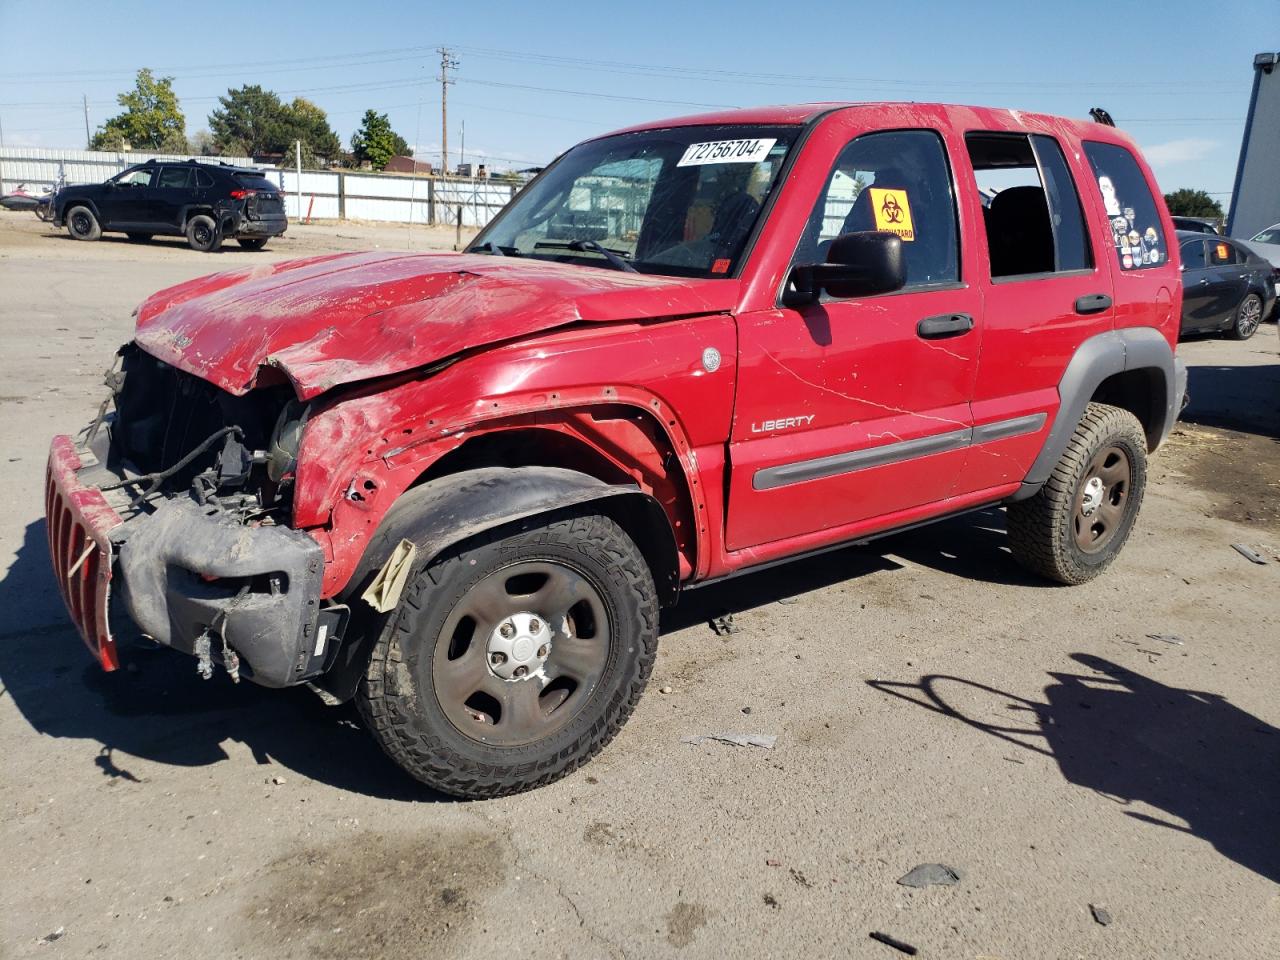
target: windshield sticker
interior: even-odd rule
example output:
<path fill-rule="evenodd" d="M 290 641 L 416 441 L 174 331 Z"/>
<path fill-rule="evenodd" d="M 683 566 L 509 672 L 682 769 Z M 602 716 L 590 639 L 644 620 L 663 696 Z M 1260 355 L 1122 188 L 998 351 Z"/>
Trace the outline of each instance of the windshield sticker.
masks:
<path fill-rule="evenodd" d="M 776 142 L 776 138 L 730 140 L 696 143 L 689 145 L 677 165 L 679 167 L 727 163 L 757 163 L 765 159 Z"/>
<path fill-rule="evenodd" d="M 907 191 L 899 189 L 891 189 L 868 187 L 876 229 L 893 233 L 906 242 L 914 241 L 915 236 Z"/>
<path fill-rule="evenodd" d="M 1102 195 L 1106 214 L 1111 217 L 1121 217 L 1121 208 L 1111 179 L 1107 175 L 1098 176 L 1098 185 Z"/>

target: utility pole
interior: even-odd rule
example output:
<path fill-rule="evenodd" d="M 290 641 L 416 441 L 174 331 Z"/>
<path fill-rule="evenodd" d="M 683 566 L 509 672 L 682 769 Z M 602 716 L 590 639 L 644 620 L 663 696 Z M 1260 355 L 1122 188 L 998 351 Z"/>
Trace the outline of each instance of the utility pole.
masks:
<path fill-rule="evenodd" d="M 82 95 L 85 122 L 86 140 L 86 149 L 91 148 L 92 138 L 90 131 L 89 110 L 87 100 L 87 95 Z"/>
<path fill-rule="evenodd" d="M 459 68 L 459 62 L 446 47 L 439 47 L 438 51 L 440 55 L 440 72 L 442 115 L 442 151 L 441 156 L 442 174 L 447 176 L 449 171 L 448 164 L 448 153 L 447 90 L 448 85 L 457 81 L 449 79 L 448 70 Z"/>

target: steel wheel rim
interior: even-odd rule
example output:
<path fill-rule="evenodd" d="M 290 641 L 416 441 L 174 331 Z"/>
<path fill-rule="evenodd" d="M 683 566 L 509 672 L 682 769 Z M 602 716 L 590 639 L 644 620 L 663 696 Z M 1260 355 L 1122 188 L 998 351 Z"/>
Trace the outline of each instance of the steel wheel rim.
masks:
<path fill-rule="evenodd" d="M 211 230 L 202 224 L 197 224 L 193 229 L 193 233 L 197 243 L 201 245 L 206 245 L 209 241 L 211 234 Z"/>
<path fill-rule="evenodd" d="M 601 589 L 580 570 L 558 561 L 524 560 L 502 567 L 473 585 L 449 613 L 437 639 L 431 663 L 433 689 L 442 712 L 457 730 L 474 741 L 497 746 L 522 746 L 558 733 L 580 714 L 598 686 L 608 662 L 612 639 L 611 619 Z M 517 657 L 494 666 L 495 652 L 508 649 L 500 633 L 504 625 L 517 625 L 516 640 L 545 634 L 526 630 L 530 619 L 536 619 L 545 631 L 547 654 L 540 658 L 537 643 L 516 652 L 531 655 L 525 675 L 507 680 L 494 670 L 509 672 Z"/>
<path fill-rule="evenodd" d="M 1119 446 L 1111 445 L 1096 451 L 1082 477 L 1076 494 L 1073 515 L 1073 534 L 1077 547 L 1086 554 L 1096 554 L 1104 550 L 1114 538 L 1123 522 L 1131 487 L 1132 467 L 1128 454 Z"/>
<path fill-rule="evenodd" d="M 1261 302 L 1256 296 L 1250 295 L 1241 306 L 1241 314 L 1239 327 L 1242 333 L 1249 334 L 1257 330 L 1261 317 Z"/>
<path fill-rule="evenodd" d="M 90 228 L 90 223 L 88 215 L 83 213 L 78 213 L 73 215 L 72 220 L 73 231 L 80 235 L 88 233 Z"/>

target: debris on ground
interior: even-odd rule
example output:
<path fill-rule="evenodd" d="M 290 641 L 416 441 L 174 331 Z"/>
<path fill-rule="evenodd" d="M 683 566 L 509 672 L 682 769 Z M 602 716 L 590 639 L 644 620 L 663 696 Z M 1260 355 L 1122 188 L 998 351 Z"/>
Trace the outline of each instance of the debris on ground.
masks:
<path fill-rule="evenodd" d="M 910 887 L 921 888 L 932 885 L 950 886 L 958 883 L 961 877 L 958 871 L 948 866 L 937 863 L 928 863 L 918 865 L 897 881 L 898 884 Z"/>
<path fill-rule="evenodd" d="M 781 861 L 771 858 L 766 860 L 766 865 L 770 867 L 777 867 L 781 866 Z"/>
<path fill-rule="evenodd" d="M 907 955 L 916 955 L 918 951 L 916 947 L 895 938 L 885 933 L 877 931 L 872 931 L 869 935 L 872 939 L 885 944 Z"/>
<path fill-rule="evenodd" d="M 664 685 L 658 690 L 662 694 L 670 694 L 674 691 L 672 687 L 668 685 Z"/>
<path fill-rule="evenodd" d="M 40 942 L 45 943 L 52 943 L 62 938 L 65 933 L 65 927 L 60 926 L 54 931 L 41 938 Z"/>
<path fill-rule="evenodd" d="M 1112 922 L 1112 918 L 1109 912 L 1105 909 L 1099 906 L 1093 904 L 1089 904 L 1089 908 L 1094 919 L 1099 925 L 1106 926 Z"/>
<path fill-rule="evenodd" d="M 749 706 L 745 706 L 741 708 L 741 712 L 745 715 L 750 715 L 753 709 Z"/>
<path fill-rule="evenodd" d="M 725 636 L 739 632 L 740 628 L 735 624 L 733 614 L 725 614 L 714 618 L 710 622 L 711 629 L 718 636 Z"/>
<path fill-rule="evenodd" d="M 1147 638 L 1175 645 L 1183 645 L 1184 641 L 1178 635 L 1168 634 L 1146 634 Z"/>
<path fill-rule="evenodd" d="M 777 603 L 784 605 L 790 605 L 798 603 L 800 601 L 800 597 L 785 597 L 778 599 Z"/>
<path fill-rule="evenodd" d="M 275 785 L 284 785 L 286 782 L 285 778 L 280 776 L 273 776 L 271 779 L 271 783 Z"/>
<path fill-rule="evenodd" d="M 777 739 L 777 735 L 753 734 L 713 733 L 712 734 L 694 735 L 681 738 L 681 742 L 696 745 L 701 744 L 709 740 L 721 742 L 737 746 L 752 746 L 773 749 Z"/>
<path fill-rule="evenodd" d="M 768 893 L 763 894 L 763 902 L 768 906 L 776 910 L 780 908 L 780 903 L 775 897 Z"/>
<path fill-rule="evenodd" d="M 1230 546 L 1247 559 L 1256 564 L 1263 565 L 1267 563 L 1266 559 L 1247 545 L 1242 543 L 1234 543 Z"/>

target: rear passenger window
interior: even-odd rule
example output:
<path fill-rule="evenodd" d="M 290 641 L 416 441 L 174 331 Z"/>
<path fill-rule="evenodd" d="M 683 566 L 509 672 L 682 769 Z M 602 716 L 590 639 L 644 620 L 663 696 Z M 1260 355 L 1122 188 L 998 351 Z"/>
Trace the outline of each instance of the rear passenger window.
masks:
<path fill-rule="evenodd" d="M 1181 244 L 1180 249 L 1182 264 L 1185 269 L 1193 269 L 1205 267 L 1206 263 L 1203 240 L 1197 239 L 1185 241 Z"/>
<path fill-rule="evenodd" d="M 164 189 L 185 189 L 188 185 L 191 171 L 187 168 L 165 167 L 160 172 L 157 187 Z"/>
<path fill-rule="evenodd" d="M 902 238 L 908 287 L 955 282 L 959 280 L 958 225 L 950 170 L 941 138 L 930 130 L 906 130 L 867 134 L 849 143 L 838 158 L 798 246 L 793 263 L 823 263 L 831 241 L 842 234 L 866 231 L 889 231 Z"/>
<path fill-rule="evenodd" d="M 195 170 L 196 180 L 196 186 L 200 188 L 208 188 L 214 186 L 214 181 L 210 174 L 202 170 Z"/>
<path fill-rule="evenodd" d="M 1132 154 L 1122 146 L 1094 141 L 1084 141 L 1084 150 L 1093 171 L 1106 214 L 1111 223 L 1116 258 L 1123 270 L 1134 270 L 1161 264 L 1169 258 L 1157 205 L 1145 178 Z"/>
<path fill-rule="evenodd" d="M 1215 266 L 1228 265 L 1241 262 L 1233 246 L 1223 241 L 1211 241 L 1209 245 L 1210 249 L 1210 265 Z"/>
<path fill-rule="evenodd" d="M 993 279 L 1091 269 L 1094 262 L 1077 189 L 1060 146 L 1054 138 L 1042 135 L 991 134 L 967 134 L 966 141 L 982 202 Z"/>

